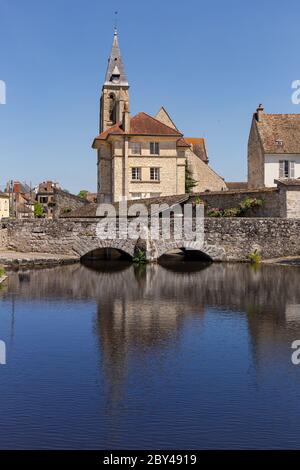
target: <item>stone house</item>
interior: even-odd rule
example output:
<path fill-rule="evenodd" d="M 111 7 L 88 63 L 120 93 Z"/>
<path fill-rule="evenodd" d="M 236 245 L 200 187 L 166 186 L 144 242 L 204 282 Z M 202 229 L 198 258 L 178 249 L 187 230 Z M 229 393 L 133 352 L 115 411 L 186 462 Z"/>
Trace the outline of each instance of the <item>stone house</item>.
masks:
<path fill-rule="evenodd" d="M 276 185 L 275 180 L 282 179 L 295 179 L 300 178 L 300 114 L 266 114 L 260 104 L 253 116 L 251 128 L 248 143 L 248 188 L 275 187 Z"/>
<path fill-rule="evenodd" d="M 34 217 L 34 206 L 35 194 L 27 184 L 19 181 L 12 181 L 6 184 L 6 193 L 9 194 L 10 217 L 21 219 Z"/>
<path fill-rule="evenodd" d="M 43 206 L 45 218 L 54 219 L 59 217 L 62 215 L 89 204 L 89 201 L 61 189 L 58 184 L 51 181 L 47 181 L 40 184 L 37 191 L 36 197 L 36 201 Z"/>
<path fill-rule="evenodd" d="M 208 190 L 226 190 L 225 181 L 209 167 L 204 139 L 194 139 L 189 142 L 178 129 L 166 110 L 162 107 L 155 117 L 143 112 L 131 117 L 129 109 L 129 84 L 126 76 L 118 42 L 117 32 L 115 30 L 112 49 L 100 101 L 100 134 L 94 139 L 93 148 L 97 150 L 98 156 L 98 202 L 116 202 L 122 200 L 175 195 L 185 193 L 185 183 L 186 163 L 190 169 L 193 177 L 197 181 L 196 192 Z"/>

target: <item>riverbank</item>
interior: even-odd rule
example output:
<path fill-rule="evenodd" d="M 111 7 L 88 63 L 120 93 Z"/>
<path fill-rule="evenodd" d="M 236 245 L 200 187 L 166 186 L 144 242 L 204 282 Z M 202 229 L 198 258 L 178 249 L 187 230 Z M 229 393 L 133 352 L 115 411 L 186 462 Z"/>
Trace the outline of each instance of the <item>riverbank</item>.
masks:
<path fill-rule="evenodd" d="M 7 269 L 30 268 L 38 268 L 56 266 L 61 265 L 72 264 L 78 262 L 79 258 L 75 256 L 65 255 L 52 254 L 48 253 L 35 253 L 29 252 L 25 253 L 9 251 L 0 251 L 0 265 L 4 266 Z"/>

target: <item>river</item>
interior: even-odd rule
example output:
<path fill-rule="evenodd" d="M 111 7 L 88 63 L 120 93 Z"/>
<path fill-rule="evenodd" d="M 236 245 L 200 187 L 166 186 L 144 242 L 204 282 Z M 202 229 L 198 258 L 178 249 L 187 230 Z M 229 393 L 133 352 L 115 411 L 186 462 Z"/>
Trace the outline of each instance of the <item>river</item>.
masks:
<path fill-rule="evenodd" d="M 257 267 L 241 264 L 204 264 L 193 262 L 135 267 L 124 261 L 87 267 L 80 264 L 49 269 L 10 273 L 7 286 L 0 289 L 0 339 L 6 342 L 8 364 L 0 366 L 0 449 L 193 449 L 300 448 L 300 367 L 291 363 L 291 343 L 300 337 L 300 267 L 269 265 Z"/>

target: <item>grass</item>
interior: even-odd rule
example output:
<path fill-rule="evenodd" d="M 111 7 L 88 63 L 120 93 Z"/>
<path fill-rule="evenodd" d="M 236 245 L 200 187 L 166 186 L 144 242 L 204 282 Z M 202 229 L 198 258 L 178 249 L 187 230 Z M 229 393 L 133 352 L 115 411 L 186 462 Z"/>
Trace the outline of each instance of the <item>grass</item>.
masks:
<path fill-rule="evenodd" d="M 252 253 L 248 254 L 247 258 L 248 258 L 251 264 L 257 265 L 261 263 L 261 256 L 257 249 L 255 249 Z"/>

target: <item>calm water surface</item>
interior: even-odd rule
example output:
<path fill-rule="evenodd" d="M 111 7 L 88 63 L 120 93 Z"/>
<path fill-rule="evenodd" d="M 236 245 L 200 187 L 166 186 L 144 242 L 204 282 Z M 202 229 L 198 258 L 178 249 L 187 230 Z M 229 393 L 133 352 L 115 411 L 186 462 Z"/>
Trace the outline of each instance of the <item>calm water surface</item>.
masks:
<path fill-rule="evenodd" d="M 300 268 L 295 266 L 263 266 L 256 270 L 247 265 L 213 264 L 209 266 L 198 264 L 174 264 L 168 267 L 154 266 L 138 269 L 123 263 L 96 270 L 79 265 L 11 274 L 7 287 L 0 290 L 0 338 L 7 343 L 7 366 L 0 366 L 0 449 L 46 448 L 95 449 L 172 448 L 198 449 L 217 448 L 300 448 L 300 367 L 291 364 L 291 342 L 300 338 Z"/>

